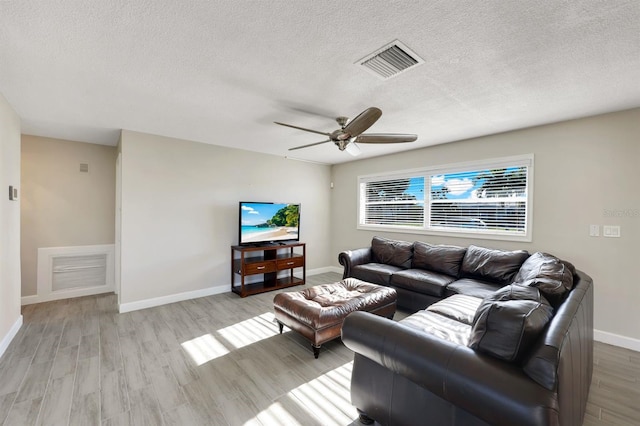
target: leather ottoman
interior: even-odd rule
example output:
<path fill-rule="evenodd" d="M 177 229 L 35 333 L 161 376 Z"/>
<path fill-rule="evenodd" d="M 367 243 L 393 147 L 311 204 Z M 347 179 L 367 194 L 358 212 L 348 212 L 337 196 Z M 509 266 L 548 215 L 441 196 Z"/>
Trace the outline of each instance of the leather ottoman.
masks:
<path fill-rule="evenodd" d="M 336 283 L 321 285 L 295 292 L 278 293 L 274 298 L 274 307 L 275 315 L 281 334 L 284 325 L 299 333 L 311 342 L 314 355 L 318 359 L 321 344 L 341 336 L 342 324 L 347 315 L 355 311 L 364 311 L 390 318 L 395 314 L 397 297 L 395 289 L 370 283 L 353 278 L 348 278 Z"/>

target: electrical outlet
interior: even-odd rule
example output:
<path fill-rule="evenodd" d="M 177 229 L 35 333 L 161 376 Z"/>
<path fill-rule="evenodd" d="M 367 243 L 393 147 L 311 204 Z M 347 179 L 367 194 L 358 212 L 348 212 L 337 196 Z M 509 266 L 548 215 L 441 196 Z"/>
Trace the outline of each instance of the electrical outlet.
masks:
<path fill-rule="evenodd" d="M 592 237 L 597 237 L 601 234 L 600 233 L 599 225 L 590 225 L 590 231 L 589 235 Z"/>
<path fill-rule="evenodd" d="M 606 237 L 610 237 L 619 238 L 621 235 L 620 226 L 603 225 L 603 236 Z"/>

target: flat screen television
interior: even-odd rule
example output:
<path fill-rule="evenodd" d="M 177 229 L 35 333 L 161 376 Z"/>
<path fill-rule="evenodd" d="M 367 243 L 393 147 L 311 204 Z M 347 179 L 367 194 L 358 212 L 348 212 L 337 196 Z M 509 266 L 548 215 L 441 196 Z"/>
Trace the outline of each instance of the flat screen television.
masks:
<path fill-rule="evenodd" d="M 300 204 L 267 202 L 239 202 L 239 245 L 258 245 L 276 242 L 293 241 L 299 241 L 300 208 Z"/>

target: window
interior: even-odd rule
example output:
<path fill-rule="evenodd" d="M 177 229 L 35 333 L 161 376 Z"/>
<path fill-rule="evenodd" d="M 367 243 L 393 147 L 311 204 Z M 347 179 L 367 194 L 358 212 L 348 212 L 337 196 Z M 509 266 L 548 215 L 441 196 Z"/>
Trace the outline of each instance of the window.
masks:
<path fill-rule="evenodd" d="M 359 177 L 359 228 L 366 229 L 479 237 L 485 238 L 496 238 L 530 240 L 531 187 L 533 168 L 533 155 L 429 168 L 380 175 Z"/>

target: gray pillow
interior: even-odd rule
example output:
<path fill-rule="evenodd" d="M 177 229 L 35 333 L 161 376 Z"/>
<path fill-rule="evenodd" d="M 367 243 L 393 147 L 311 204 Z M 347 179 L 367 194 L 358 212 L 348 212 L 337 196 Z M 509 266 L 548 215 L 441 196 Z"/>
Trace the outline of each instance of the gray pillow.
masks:
<path fill-rule="evenodd" d="M 385 264 L 407 269 L 411 267 L 411 263 L 413 250 L 413 243 L 388 239 L 375 236 L 372 240 L 371 248 L 372 252 L 372 256 L 375 263 Z"/>
<path fill-rule="evenodd" d="M 444 245 L 432 245 L 422 242 L 415 241 L 413 247 L 413 253 L 412 268 L 421 269 L 442 273 L 453 277 L 457 277 L 459 272 L 461 262 L 466 252 L 466 248 Z"/>

